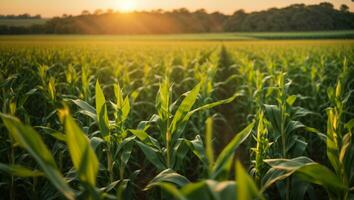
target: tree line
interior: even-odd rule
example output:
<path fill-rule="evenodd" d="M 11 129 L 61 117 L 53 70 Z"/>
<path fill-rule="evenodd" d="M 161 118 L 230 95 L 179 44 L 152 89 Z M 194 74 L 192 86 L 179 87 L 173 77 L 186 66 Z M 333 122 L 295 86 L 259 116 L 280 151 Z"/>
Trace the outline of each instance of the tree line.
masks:
<path fill-rule="evenodd" d="M 41 15 L 37 14 L 38 15 L 33 15 L 26 13 L 22 13 L 24 14 L 15 15 L 11 14 L 7 15 L 0 15 L 0 19 L 42 19 Z"/>
<path fill-rule="evenodd" d="M 282 8 L 271 8 L 267 10 L 247 13 L 243 10 L 239 10 L 230 15 L 226 15 L 219 12 L 208 13 L 203 9 L 197 10 L 192 12 L 184 8 L 168 11 L 159 10 L 147 11 L 139 11 L 128 13 L 116 12 L 112 10 L 103 11 L 99 9 L 92 13 L 86 10 L 79 15 L 65 15 L 49 19 L 45 24 L 39 25 L 34 25 L 25 27 L 0 25 L 0 34 L 158 34 L 181 33 L 205 33 L 228 32 L 254 32 L 277 31 L 312 31 L 335 30 L 347 30 L 354 29 L 354 13 L 349 11 L 348 6 L 342 5 L 338 10 L 330 3 L 322 3 L 314 5 L 295 4 Z"/>

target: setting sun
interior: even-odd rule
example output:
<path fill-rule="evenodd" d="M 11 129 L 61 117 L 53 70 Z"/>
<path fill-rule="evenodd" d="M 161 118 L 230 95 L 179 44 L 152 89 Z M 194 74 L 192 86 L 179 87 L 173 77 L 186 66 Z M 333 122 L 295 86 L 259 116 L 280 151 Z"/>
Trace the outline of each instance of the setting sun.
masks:
<path fill-rule="evenodd" d="M 118 2 L 118 9 L 123 12 L 128 12 L 132 11 L 136 9 L 136 2 L 132 0 L 122 0 Z"/>

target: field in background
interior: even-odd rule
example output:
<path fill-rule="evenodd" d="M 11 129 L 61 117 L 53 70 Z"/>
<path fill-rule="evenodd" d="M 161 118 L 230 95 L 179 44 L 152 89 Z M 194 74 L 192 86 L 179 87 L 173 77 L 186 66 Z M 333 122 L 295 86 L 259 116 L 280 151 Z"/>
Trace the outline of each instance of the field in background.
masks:
<path fill-rule="evenodd" d="M 272 32 L 258 33 L 254 32 L 250 33 L 216 33 L 188 34 L 178 34 L 156 35 L 19 35 L 21 36 L 14 35 L 0 36 L 0 42 L 5 41 L 91 41 L 105 41 L 109 42 L 120 41 L 229 41 L 252 40 L 300 40 L 337 39 L 354 39 L 354 29 L 349 31 L 335 31 L 313 32 L 278 32 L 270 33 Z"/>

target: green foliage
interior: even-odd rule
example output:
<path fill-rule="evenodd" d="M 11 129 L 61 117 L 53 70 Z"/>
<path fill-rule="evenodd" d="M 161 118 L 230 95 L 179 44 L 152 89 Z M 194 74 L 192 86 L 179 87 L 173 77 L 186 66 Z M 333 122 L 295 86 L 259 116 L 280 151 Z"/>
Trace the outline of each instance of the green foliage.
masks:
<path fill-rule="evenodd" d="M 23 148 L 27 150 L 30 154 L 37 162 L 40 166 L 46 176 L 56 188 L 62 192 L 64 196 L 65 196 L 69 199 L 74 199 L 74 194 L 72 190 L 68 185 L 58 168 L 51 153 L 46 146 L 40 136 L 32 127 L 24 125 L 16 118 L 1 113 L 1 117 L 12 138 Z"/>
<path fill-rule="evenodd" d="M 85 134 L 81 130 L 74 121 L 74 119 L 68 114 L 68 110 L 60 110 L 60 117 L 64 123 L 65 131 L 67 136 L 66 141 L 71 158 L 71 159 L 81 181 L 88 184 L 90 187 L 94 188 L 96 184 L 96 178 L 98 170 L 99 163 L 94 151 L 91 146 L 89 140 Z"/>
<path fill-rule="evenodd" d="M 228 199 L 352 199 L 354 182 L 353 108 L 353 41 L 278 41 L 226 42 L 222 45 L 217 42 L 121 41 L 114 37 L 66 36 L 70 38 L 76 38 L 75 42 L 56 36 L 59 42 L 31 37 L 36 46 L 26 41 L 5 41 L 0 37 L 0 101 L 1 110 L 0 133 L 0 191 L 4 199 L 211 199 L 215 200 Z"/>

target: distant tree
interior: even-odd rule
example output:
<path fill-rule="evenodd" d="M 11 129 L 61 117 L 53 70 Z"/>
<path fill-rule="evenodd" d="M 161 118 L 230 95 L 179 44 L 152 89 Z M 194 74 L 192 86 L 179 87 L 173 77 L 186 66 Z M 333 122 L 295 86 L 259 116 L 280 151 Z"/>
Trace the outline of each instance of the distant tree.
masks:
<path fill-rule="evenodd" d="M 27 19 L 31 18 L 31 15 L 27 13 L 23 13 L 25 14 L 18 15 L 18 18 L 25 19 Z"/>
<path fill-rule="evenodd" d="M 107 9 L 106 12 L 107 14 L 111 14 L 115 12 L 114 11 L 113 9 Z"/>
<path fill-rule="evenodd" d="M 342 4 L 340 7 L 340 11 L 345 12 L 349 12 L 349 8 L 346 4 Z M 353 1 L 354 1 L 354 0 L 353 0 Z"/>
<path fill-rule="evenodd" d="M 90 11 L 86 10 L 83 10 L 81 13 L 81 15 L 90 15 Z"/>
<path fill-rule="evenodd" d="M 333 4 L 332 4 L 328 2 L 323 2 L 318 5 L 324 8 L 333 9 L 334 9 L 334 8 Z"/>
<path fill-rule="evenodd" d="M 100 9 L 96 9 L 93 14 L 95 15 L 99 15 L 103 14 L 103 10 Z"/>
<path fill-rule="evenodd" d="M 195 11 L 195 13 L 202 14 L 207 14 L 206 10 L 204 9 L 199 9 Z"/>
<path fill-rule="evenodd" d="M 165 11 L 162 9 L 155 9 L 149 12 L 152 12 L 150 13 L 157 14 L 161 14 Z"/>
<path fill-rule="evenodd" d="M 189 14 L 190 13 L 188 9 L 186 8 L 178 8 L 180 9 L 176 9 L 171 12 L 177 13 L 184 14 Z"/>

